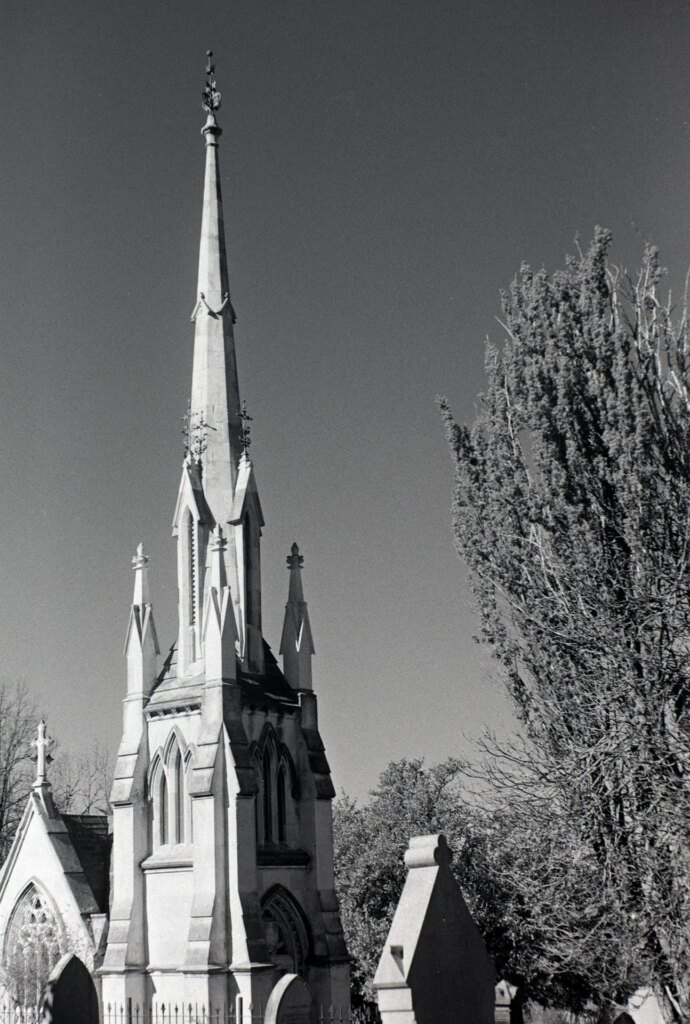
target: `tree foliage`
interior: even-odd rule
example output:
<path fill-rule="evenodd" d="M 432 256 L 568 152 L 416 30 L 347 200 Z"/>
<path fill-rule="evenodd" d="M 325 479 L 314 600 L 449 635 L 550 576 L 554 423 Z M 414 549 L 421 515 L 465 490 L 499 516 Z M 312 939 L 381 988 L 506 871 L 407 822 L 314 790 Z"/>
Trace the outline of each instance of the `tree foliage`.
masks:
<path fill-rule="evenodd" d="M 583 980 L 572 973 L 554 978 L 535 953 L 538 946 L 536 915 L 525 909 L 524 868 L 527 863 L 531 874 L 548 859 L 542 830 L 528 823 L 510 807 L 477 802 L 470 786 L 471 766 L 457 759 L 448 759 L 439 765 L 427 768 L 420 760 L 403 760 L 389 764 L 367 802 L 359 805 L 343 795 L 334 806 L 335 876 L 347 946 L 352 958 L 353 991 L 357 1004 L 374 1000 L 372 981 L 407 874 L 403 856 L 413 835 L 444 833 L 453 852 L 452 869 L 499 973 L 519 983 L 528 995 L 541 1003 L 581 1010 L 590 992 Z M 546 872 L 542 878 L 544 903 L 552 896 Z M 559 866 L 551 862 L 549 869 L 552 873 Z"/>
<path fill-rule="evenodd" d="M 392 762 L 381 775 L 369 801 L 361 806 L 342 796 L 334 808 L 335 875 L 347 945 L 353 960 L 352 969 L 353 991 L 362 999 L 373 1000 L 371 982 L 406 878 L 404 854 L 413 835 L 444 833 L 454 854 L 452 867 L 486 940 L 499 964 L 509 959 L 509 938 L 502 922 L 503 885 L 494 865 L 498 864 L 492 839 L 491 819 L 462 799 L 463 765 L 452 758 L 430 769 L 417 759 Z"/>
<path fill-rule="evenodd" d="M 676 1011 L 690 1014 L 690 719 L 690 369 L 687 318 L 674 323 L 672 311 L 659 300 L 660 269 L 655 251 L 647 250 L 640 275 L 633 281 L 608 264 L 609 235 L 598 230 L 589 251 L 569 260 L 561 273 L 534 272 L 525 266 L 503 299 L 504 345 L 487 349 L 487 384 L 474 425 L 459 426 L 442 400 L 456 469 L 454 525 L 457 549 L 467 564 L 478 603 L 482 637 L 501 664 L 523 731 L 523 741 L 495 749 L 489 775 L 500 798 L 494 813 L 505 816 L 508 833 L 522 822 L 524 839 L 504 865 L 513 896 L 507 909 L 531 942 L 517 968 L 576 987 L 581 983 L 601 1006 L 650 981 Z"/>

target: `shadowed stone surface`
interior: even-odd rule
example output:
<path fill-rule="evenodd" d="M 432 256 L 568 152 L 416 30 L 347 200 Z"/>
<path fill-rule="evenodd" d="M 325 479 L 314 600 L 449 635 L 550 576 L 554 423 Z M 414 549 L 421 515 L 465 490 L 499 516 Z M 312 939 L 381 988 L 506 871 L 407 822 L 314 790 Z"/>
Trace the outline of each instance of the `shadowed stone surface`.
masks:
<path fill-rule="evenodd" d="M 494 1024 L 495 969 L 450 868 L 452 854 L 443 835 L 413 837 L 404 858 L 409 871 L 373 981 L 383 1024 Z"/>
<path fill-rule="evenodd" d="M 266 1009 L 265 1024 L 311 1024 L 315 1019 L 313 1001 L 309 989 L 299 976 L 295 974 L 286 974 L 277 983 L 271 993 Z"/>
<path fill-rule="evenodd" d="M 72 954 L 66 954 L 57 964 L 46 986 L 42 1006 L 41 1021 L 45 1024 L 99 1024 L 98 1000 L 95 987 L 89 971 L 78 957 Z"/>

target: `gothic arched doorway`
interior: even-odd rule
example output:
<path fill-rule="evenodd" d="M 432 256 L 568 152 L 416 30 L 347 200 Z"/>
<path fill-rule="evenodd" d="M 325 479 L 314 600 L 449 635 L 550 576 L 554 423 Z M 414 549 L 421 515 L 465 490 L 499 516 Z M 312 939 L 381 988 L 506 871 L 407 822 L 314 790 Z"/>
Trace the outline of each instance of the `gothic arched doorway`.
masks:
<path fill-rule="evenodd" d="M 97 992 L 91 975 L 83 962 L 75 954 L 66 954 L 58 962 L 46 986 L 42 1006 L 42 1021 L 51 1021 L 56 1024 L 99 1024 L 99 1009 Z"/>
<path fill-rule="evenodd" d="M 287 973 L 299 974 L 304 978 L 306 971 L 306 964 L 310 948 L 308 926 L 300 907 L 287 890 L 280 886 L 275 886 L 262 900 L 262 916 L 264 924 L 264 932 L 271 960 Z"/>

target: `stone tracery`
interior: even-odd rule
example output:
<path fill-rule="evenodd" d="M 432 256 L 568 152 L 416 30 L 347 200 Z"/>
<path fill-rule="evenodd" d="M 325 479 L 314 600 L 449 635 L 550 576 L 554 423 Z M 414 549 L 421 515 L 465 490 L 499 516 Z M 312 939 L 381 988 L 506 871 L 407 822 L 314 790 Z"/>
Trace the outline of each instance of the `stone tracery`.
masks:
<path fill-rule="evenodd" d="M 4 961 L 6 976 L 5 983 L 20 1006 L 37 1005 L 44 985 L 63 951 L 63 929 L 57 915 L 39 889 L 32 883 L 17 901 L 8 926 L 5 942 Z"/>
<path fill-rule="evenodd" d="M 189 803 L 188 781 L 187 777 L 190 761 L 190 753 L 184 751 L 179 739 L 177 730 L 173 730 L 166 744 L 166 750 L 157 752 L 153 760 L 149 777 L 150 792 L 153 805 L 153 847 L 177 845 L 190 841 L 191 825 L 191 810 Z"/>
<path fill-rule="evenodd" d="M 262 914 L 266 939 L 271 959 L 286 972 L 305 975 L 310 946 L 309 933 L 302 912 L 287 890 L 280 886 L 275 886 L 267 895 L 262 904 Z"/>

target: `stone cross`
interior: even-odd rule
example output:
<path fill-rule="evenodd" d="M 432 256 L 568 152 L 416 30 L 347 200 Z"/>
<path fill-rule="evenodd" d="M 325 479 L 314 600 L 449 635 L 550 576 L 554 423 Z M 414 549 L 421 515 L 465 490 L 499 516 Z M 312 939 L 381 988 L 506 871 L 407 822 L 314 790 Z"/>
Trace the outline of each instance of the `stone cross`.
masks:
<path fill-rule="evenodd" d="M 144 550 L 143 544 L 141 541 L 137 548 L 136 554 L 131 560 L 133 569 L 136 571 L 145 569 L 148 565 L 149 559 Z"/>
<path fill-rule="evenodd" d="M 301 570 L 304 563 L 304 557 L 299 552 L 299 548 L 296 542 L 294 542 L 291 547 L 291 555 L 287 556 L 287 568 L 290 570 L 296 569 Z"/>
<path fill-rule="evenodd" d="M 47 780 L 47 766 L 53 760 L 50 751 L 53 745 L 53 740 L 48 736 L 45 722 L 43 719 L 38 723 L 37 738 L 31 743 L 36 749 L 35 759 L 37 763 L 37 767 L 36 778 L 34 786 L 41 786 L 45 784 Z"/>

